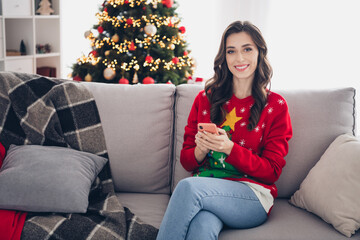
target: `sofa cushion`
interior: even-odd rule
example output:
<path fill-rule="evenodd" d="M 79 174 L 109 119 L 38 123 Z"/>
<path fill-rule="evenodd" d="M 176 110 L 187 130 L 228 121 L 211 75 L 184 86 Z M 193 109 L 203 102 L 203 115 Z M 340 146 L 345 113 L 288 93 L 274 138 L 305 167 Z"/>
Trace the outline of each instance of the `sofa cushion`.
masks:
<path fill-rule="evenodd" d="M 173 108 L 174 102 L 175 86 L 167 84 L 139 85 L 127 85 L 96 83 L 84 83 L 94 95 L 103 127 L 113 180 L 116 191 L 129 192 L 156 193 L 169 193 L 170 189 L 171 163 L 173 124 Z"/>
<path fill-rule="evenodd" d="M 359 172 L 360 168 L 360 141 L 352 135 L 345 134 L 336 138 L 309 173 L 305 179 L 301 184 L 299 190 L 295 192 L 290 201 L 294 205 L 302 208 L 314 213 L 319 216 L 327 222 L 331 224 L 340 232 L 349 238 L 360 226 L 360 176 Z"/>
<path fill-rule="evenodd" d="M 185 128 L 190 111 L 194 100 L 197 94 L 204 88 L 202 85 L 194 84 L 185 84 L 177 86 L 176 92 L 175 111 L 175 115 L 174 142 L 173 170 L 173 174 L 172 191 L 173 191 L 178 182 L 182 179 L 190 176 L 191 174 L 185 170 L 182 166 L 180 162 L 180 154 L 184 138 Z"/>
<path fill-rule="evenodd" d="M 296 190 L 298 190 L 301 183 L 305 178 L 309 171 L 317 162 L 330 144 L 338 136 L 345 133 L 355 134 L 355 89 L 351 88 L 341 88 L 339 89 L 305 90 L 275 91 L 282 95 L 286 100 L 288 104 L 293 128 L 293 137 L 289 143 L 289 152 L 285 159 L 286 165 L 277 183 L 279 197 L 290 198 Z"/>
<path fill-rule="evenodd" d="M 293 193 L 297 190 L 309 171 L 316 163 L 329 145 L 336 137 L 342 134 L 355 132 L 355 120 L 354 116 L 355 112 L 355 89 L 351 88 L 342 88 L 340 89 L 306 90 L 272 90 L 283 96 L 286 100 L 288 104 L 293 128 L 293 137 L 289 143 L 289 153 L 285 158 L 286 164 L 280 177 L 276 183 L 279 197 L 290 198 Z M 176 104 L 175 110 L 176 116 L 175 128 L 174 159 L 174 172 L 172 190 L 181 179 L 191 175 L 183 169 L 180 163 L 180 153 L 183 141 L 184 129 L 194 99 L 198 92 L 204 88 L 200 85 L 181 85 L 177 87 Z"/>
<path fill-rule="evenodd" d="M 165 213 L 170 197 L 168 194 L 152 194 L 130 193 L 117 193 L 116 195 L 120 202 L 123 206 L 128 208 L 139 218 L 144 222 L 152 225 L 157 228 L 159 228 L 163 217 Z"/>
<path fill-rule="evenodd" d="M 2 167 L 0 171 L 0 209 L 7 209 L 40 212 L 86 213 L 88 205 L 88 200 L 91 184 L 106 163 L 107 159 L 90 153 L 78 151 L 73 149 L 61 147 L 30 145 L 19 146 L 11 145 L 8 151 Z"/>
<path fill-rule="evenodd" d="M 337 240 L 347 240 L 349 239 L 337 231 L 331 226 L 315 215 L 306 211 L 293 206 L 285 199 L 276 199 L 274 206 L 268 220 L 263 224 L 261 226 L 249 229 L 243 229 L 239 230 L 227 229 L 219 234 L 219 240 L 231 240 L 235 239 L 258 240 Z M 359 232 L 350 239 L 360 239 L 360 232 Z"/>

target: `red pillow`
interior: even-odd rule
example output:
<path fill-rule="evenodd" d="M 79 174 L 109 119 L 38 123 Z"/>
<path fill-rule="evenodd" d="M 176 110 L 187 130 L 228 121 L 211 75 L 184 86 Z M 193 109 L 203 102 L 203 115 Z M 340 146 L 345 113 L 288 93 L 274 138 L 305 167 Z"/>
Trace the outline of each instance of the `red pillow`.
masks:
<path fill-rule="evenodd" d="M 5 157 L 5 150 L 4 146 L 0 143 L 0 168 L 1 168 L 3 160 Z"/>

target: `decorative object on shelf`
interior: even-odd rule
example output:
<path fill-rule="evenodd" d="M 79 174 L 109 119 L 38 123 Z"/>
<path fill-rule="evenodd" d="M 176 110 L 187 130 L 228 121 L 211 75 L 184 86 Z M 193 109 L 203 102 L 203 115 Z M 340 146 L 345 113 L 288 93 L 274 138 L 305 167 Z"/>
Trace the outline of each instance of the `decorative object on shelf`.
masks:
<path fill-rule="evenodd" d="M 21 40 L 20 47 L 20 51 L 21 55 L 26 55 L 26 48 L 25 44 L 23 40 Z"/>
<path fill-rule="evenodd" d="M 37 70 L 37 74 L 44 76 L 51 77 L 56 77 L 56 68 L 54 67 L 50 67 L 47 66 L 43 67 L 38 67 Z"/>
<path fill-rule="evenodd" d="M 17 50 L 13 50 L 9 49 L 7 50 L 6 51 L 6 56 L 21 56 L 21 52 Z"/>
<path fill-rule="evenodd" d="M 60 30 L 62 25 L 61 14 L 61 0 L 47 0 L 52 4 L 51 7 L 55 11 L 54 15 L 37 15 L 36 11 L 39 7 L 41 0 L 0 0 L 0 71 L 19 72 L 36 74 L 39 67 L 47 66 L 56 68 L 56 73 L 58 78 L 62 73 L 61 68 L 61 56 L 63 52 L 61 51 L 62 41 Z M 51 47 L 51 54 L 39 54 L 50 52 L 48 46 L 38 47 L 37 44 L 47 44 Z M 68 73 L 64 73 L 65 77 Z"/>
<path fill-rule="evenodd" d="M 51 52 L 51 48 L 50 44 L 36 44 L 36 53 L 39 54 L 49 53 Z"/>
<path fill-rule="evenodd" d="M 39 8 L 36 11 L 37 14 L 44 15 L 50 15 L 54 13 L 54 11 L 51 7 L 51 4 L 49 0 L 41 0 L 39 4 Z"/>
<path fill-rule="evenodd" d="M 169 83 L 169 81 L 175 85 L 187 83 L 187 77 L 192 75 L 195 68 L 194 62 L 187 45 L 185 36 L 186 28 L 182 24 L 176 12 L 178 5 L 174 0 L 104 0 L 96 16 L 98 20 L 97 24 L 93 26 L 93 30 L 87 30 L 84 35 L 90 42 L 91 48 L 90 53 L 96 52 L 96 54 L 85 54 L 79 58 L 72 68 L 72 76 L 79 76 L 83 81 L 88 73 L 93 77 L 93 81 L 108 83 L 119 83 L 120 79 L 127 79 L 130 84 L 141 84 L 145 82 L 153 83 Z M 148 79 L 147 77 L 153 78 L 153 82 Z M 121 83 L 126 83 L 126 80 L 122 80 Z"/>

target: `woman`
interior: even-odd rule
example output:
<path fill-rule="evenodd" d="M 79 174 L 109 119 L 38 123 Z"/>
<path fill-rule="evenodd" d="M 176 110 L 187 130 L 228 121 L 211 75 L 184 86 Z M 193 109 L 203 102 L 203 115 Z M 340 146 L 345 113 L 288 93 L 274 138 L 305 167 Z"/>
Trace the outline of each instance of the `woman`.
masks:
<path fill-rule="evenodd" d="M 286 102 L 280 95 L 267 90 L 272 74 L 272 69 L 267 59 L 267 47 L 259 29 L 250 23 L 237 21 L 229 25 L 222 37 L 220 48 L 214 62 L 214 77 L 206 84 L 205 89 L 196 96 L 185 129 L 184 142 L 180 160 L 185 170 L 193 172 L 194 177 L 186 178 L 179 182 L 172 196 L 161 225 L 157 239 L 216 239 L 223 226 L 234 228 L 249 228 L 257 226 L 265 222 L 270 212 L 277 194 L 277 189 L 274 183 L 278 179 L 285 164 L 284 158 L 288 152 L 288 142 L 292 135 L 291 123 Z M 220 135 L 197 131 L 197 123 L 208 123 L 213 122 L 218 126 Z"/>

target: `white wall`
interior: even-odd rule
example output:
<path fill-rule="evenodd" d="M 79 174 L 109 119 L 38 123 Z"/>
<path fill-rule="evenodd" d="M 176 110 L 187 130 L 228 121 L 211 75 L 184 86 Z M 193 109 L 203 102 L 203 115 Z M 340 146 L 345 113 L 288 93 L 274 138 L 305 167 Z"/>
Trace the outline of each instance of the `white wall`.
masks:
<path fill-rule="evenodd" d="M 269 22 L 267 32 L 267 40 L 269 45 L 270 59 L 274 69 L 273 87 L 289 89 L 290 88 L 327 88 L 351 86 L 360 90 L 360 75 L 357 73 L 360 65 L 360 16 L 359 12 L 360 8 L 360 1 L 356 0 L 318 0 L 314 1 L 310 0 L 293 1 L 279 0 L 272 0 L 269 12 Z"/>
<path fill-rule="evenodd" d="M 84 35 L 85 31 L 92 29 L 93 25 L 97 24 L 97 20 L 95 16 L 99 9 L 99 6 L 104 2 L 100 0 L 77 0 L 75 1 L 61 1 L 61 12 L 62 16 L 61 21 L 61 43 L 62 55 L 61 59 L 62 77 L 66 78 L 72 71 L 71 67 L 82 54 L 88 55 L 91 49 L 89 40 L 85 39 Z"/>
<path fill-rule="evenodd" d="M 196 1 L 192 0 L 177 0 L 179 6 L 177 11 L 182 20 L 183 25 L 186 26 L 187 32 L 187 40 L 189 44 L 189 49 L 192 50 L 192 56 L 196 59 L 197 67 L 194 76 L 201 77 L 208 79 L 213 76 L 213 62 L 218 50 L 223 31 L 231 22 L 238 20 L 248 20 L 250 21 L 265 31 L 266 21 L 268 12 L 269 0 L 200 0 Z"/>

